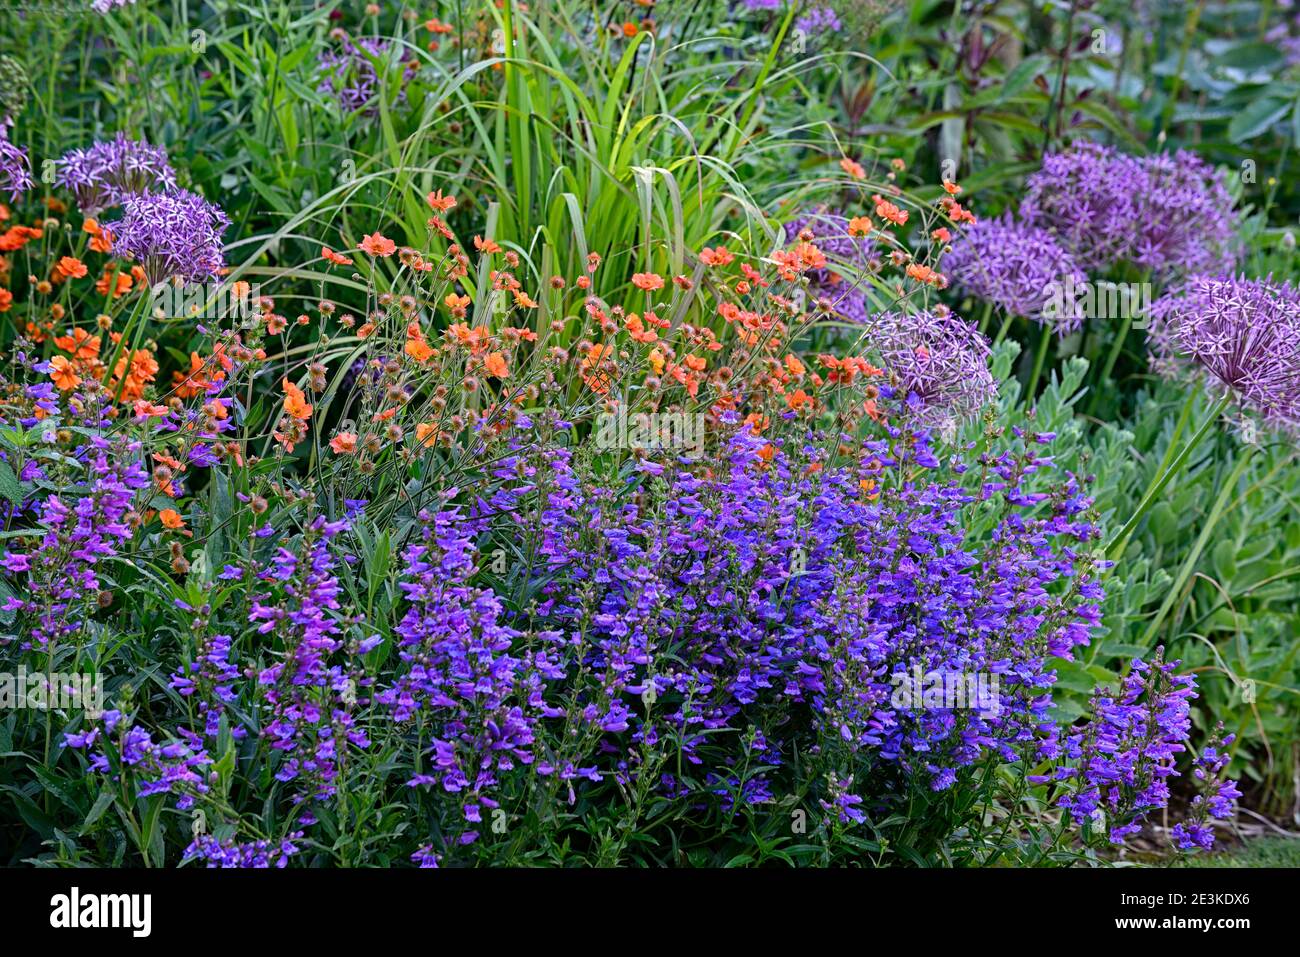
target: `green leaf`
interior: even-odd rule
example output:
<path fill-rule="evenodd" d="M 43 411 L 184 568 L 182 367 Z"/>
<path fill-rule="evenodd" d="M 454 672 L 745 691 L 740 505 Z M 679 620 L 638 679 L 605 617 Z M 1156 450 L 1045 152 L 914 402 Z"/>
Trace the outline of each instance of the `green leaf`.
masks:
<path fill-rule="evenodd" d="M 19 481 L 17 476 L 8 462 L 0 460 L 0 494 L 17 506 L 22 504 L 30 493 L 30 485 Z"/>
<path fill-rule="evenodd" d="M 1268 130 L 1284 116 L 1291 107 L 1289 103 L 1279 100 L 1272 96 L 1266 96 L 1251 103 L 1232 120 L 1227 131 L 1228 139 L 1234 143 L 1240 143 L 1260 135 Z"/>

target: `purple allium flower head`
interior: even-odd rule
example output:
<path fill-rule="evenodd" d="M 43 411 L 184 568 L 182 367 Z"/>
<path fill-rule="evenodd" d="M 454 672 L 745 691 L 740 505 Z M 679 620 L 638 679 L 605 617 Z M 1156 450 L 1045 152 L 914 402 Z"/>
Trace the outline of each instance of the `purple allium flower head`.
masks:
<path fill-rule="evenodd" d="M 1219 271 L 1235 262 L 1236 220 L 1230 196 L 1220 174 L 1191 152 L 1135 158 L 1095 143 L 1081 142 L 1062 153 L 1047 154 L 1041 169 L 1030 177 L 1021 212 L 1026 222 L 1052 231 L 1085 270 L 1107 270 L 1119 261 L 1128 261 L 1159 276 Z"/>
<path fill-rule="evenodd" d="M 178 276 L 186 280 L 201 281 L 216 276 L 224 266 L 221 238 L 230 221 L 221 209 L 188 190 L 175 190 L 166 192 L 124 197 L 123 218 L 108 224 L 114 236 L 115 250 L 121 256 L 134 258 L 143 265 L 150 283 L 157 283 Z"/>
<path fill-rule="evenodd" d="M 1051 323 L 1062 336 L 1079 328 L 1081 320 L 1078 309 L 1068 307 L 1056 315 L 1046 307 L 1058 290 L 1065 301 L 1064 291 L 1087 283 L 1087 277 L 1047 229 L 1014 222 L 1008 215 L 1000 219 L 984 219 L 965 229 L 954 241 L 950 252 L 943 257 L 942 268 L 952 281 L 962 286 L 977 298 L 991 302 L 1006 313 L 1030 318 L 1041 324 Z"/>
<path fill-rule="evenodd" d="M 1189 366 L 1230 389 L 1243 408 L 1260 416 L 1266 424 L 1300 436 L 1300 291 L 1288 283 L 1227 277 L 1194 276 L 1152 304 L 1149 316 L 1149 332 L 1155 369 L 1170 376 Z"/>
<path fill-rule="evenodd" d="M 879 352 L 886 374 L 897 381 L 897 393 L 909 415 L 925 425 L 934 426 L 973 417 L 996 396 L 996 384 L 988 368 L 989 344 L 974 326 L 953 314 L 922 311 L 914 313 L 885 312 L 873 317 L 869 325 L 868 343 Z"/>
<path fill-rule="evenodd" d="M 96 143 L 87 149 L 75 149 L 64 155 L 56 165 L 56 183 L 72 192 L 83 214 L 94 217 L 104 210 L 122 204 L 126 198 L 152 191 L 167 191 L 175 188 L 175 174 L 168 160 L 166 151 L 145 141 L 129 139 L 120 131 L 113 140 Z"/>
<path fill-rule="evenodd" d="M 27 150 L 12 143 L 8 138 L 6 127 L 0 123 L 0 192 L 7 192 L 12 200 L 16 201 L 21 194 L 32 187 L 33 181 L 31 176 Z"/>
<path fill-rule="evenodd" d="M 317 61 L 322 75 L 318 91 L 333 97 L 346 115 L 361 111 L 367 116 L 378 115 L 378 109 L 372 102 L 381 89 L 380 76 L 375 63 L 385 70 L 394 60 L 403 67 L 395 103 L 405 102 L 405 91 L 400 87 L 412 78 L 419 68 L 418 62 L 406 46 L 399 46 L 396 56 L 392 53 L 393 41 L 374 37 L 360 37 L 355 39 L 340 33 L 339 50 L 323 50 Z"/>

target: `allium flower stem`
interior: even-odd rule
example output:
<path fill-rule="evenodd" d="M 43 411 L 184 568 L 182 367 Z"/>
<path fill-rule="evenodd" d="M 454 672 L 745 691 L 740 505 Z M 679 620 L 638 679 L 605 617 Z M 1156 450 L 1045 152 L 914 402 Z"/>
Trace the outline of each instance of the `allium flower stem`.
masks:
<path fill-rule="evenodd" d="M 1096 382 L 1099 388 L 1103 383 L 1109 382 L 1118 358 L 1121 353 L 1131 327 L 1132 319 L 1127 313 L 1123 317 L 1121 325 Z M 1089 406 L 1089 413 L 1093 411 L 1100 395 L 1100 389 L 1094 387 Z"/>
<path fill-rule="evenodd" d="M 1190 5 L 1184 27 L 1184 32 L 1179 51 L 1177 66 L 1173 76 L 1172 87 L 1162 114 L 1160 133 L 1165 133 L 1170 126 L 1182 86 L 1186 62 L 1197 28 L 1201 14 L 1206 4 L 1206 0 L 1199 0 L 1194 4 Z"/>
<path fill-rule="evenodd" d="M 1168 483 L 1182 468 L 1191 453 L 1199 444 L 1229 405 L 1230 397 L 1224 397 L 1217 402 L 1209 415 L 1172 462 L 1162 469 L 1153 480 L 1130 519 L 1106 548 L 1106 556 L 1112 560 L 1121 554 L 1137 524 L 1151 507 Z M 1195 392 L 1188 399 L 1189 403 L 1195 400 Z"/>
<path fill-rule="evenodd" d="M 1251 460 L 1255 450 L 1255 446 L 1245 446 L 1238 452 L 1236 465 L 1223 484 L 1210 512 L 1203 522 L 1200 534 L 1186 558 L 1158 611 L 1145 632 L 1139 645 L 1146 647 L 1150 645 L 1172 608 L 1175 601 L 1182 592 L 1210 538 L 1211 534 L 1223 515 L 1228 501 L 1240 477 Z"/>
<path fill-rule="evenodd" d="M 105 382 L 111 377 L 118 364 L 123 349 L 129 347 L 128 356 L 132 355 L 138 346 L 138 342 L 132 342 L 132 333 L 137 325 L 145 315 L 150 298 L 147 290 L 141 292 L 139 299 L 116 345 L 110 361 L 106 367 Z M 114 402 L 120 402 L 127 378 L 122 376 L 115 397 Z M 144 330 L 143 324 L 134 339 L 139 339 Z"/>
<path fill-rule="evenodd" d="M 1126 309 L 1123 316 L 1121 326 L 1097 380 L 1096 385 L 1089 400 L 1088 413 L 1092 413 L 1100 397 L 1101 391 L 1100 386 L 1110 381 L 1114 368 L 1121 354 L 1132 325 L 1132 319 L 1131 310 Z M 1149 281 L 1150 271 L 1143 273 L 1142 283 Z"/>
<path fill-rule="evenodd" d="M 1032 405 L 1038 383 L 1042 372 L 1052 330 L 1051 326 L 1043 325 L 1040 340 L 1031 377 L 1025 395 L 1026 401 Z"/>
<path fill-rule="evenodd" d="M 1015 317 L 1015 313 L 1008 313 L 1005 318 L 993 342 L 993 347 L 996 348 L 1006 337 L 1009 331 L 1011 325 Z"/>

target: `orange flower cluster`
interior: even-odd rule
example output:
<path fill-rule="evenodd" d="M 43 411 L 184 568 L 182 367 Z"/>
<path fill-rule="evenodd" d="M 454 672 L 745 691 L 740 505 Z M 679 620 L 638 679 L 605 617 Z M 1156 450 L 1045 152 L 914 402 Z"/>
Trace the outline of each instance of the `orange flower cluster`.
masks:
<path fill-rule="evenodd" d="M 91 335 L 83 328 L 78 328 L 53 340 L 55 347 L 68 355 L 56 355 L 51 360 L 51 379 L 61 391 L 72 391 L 88 378 L 104 381 L 112 393 L 119 396 L 123 403 L 133 403 L 142 398 L 146 387 L 155 380 L 159 367 L 153 354 L 149 349 L 121 350 L 110 373 L 101 354 L 102 337 Z M 110 333 L 115 353 L 121 341 L 121 333 Z"/>

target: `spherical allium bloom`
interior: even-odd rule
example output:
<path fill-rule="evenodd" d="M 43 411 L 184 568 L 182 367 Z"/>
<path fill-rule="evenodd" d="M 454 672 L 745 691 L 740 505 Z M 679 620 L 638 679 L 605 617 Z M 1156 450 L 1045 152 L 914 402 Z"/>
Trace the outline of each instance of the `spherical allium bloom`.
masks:
<path fill-rule="evenodd" d="M 1149 337 L 1153 351 L 1153 366 L 1164 375 L 1173 375 L 1189 366 L 1228 388 L 1244 409 L 1259 415 L 1267 425 L 1300 435 L 1300 290 L 1285 282 L 1227 277 L 1194 276 L 1153 303 L 1149 313 Z"/>
<path fill-rule="evenodd" d="M 178 276 L 185 280 L 202 281 L 217 275 L 224 266 L 221 238 L 230 221 L 221 209 L 188 190 L 175 190 L 162 193 L 149 193 L 123 198 L 123 219 L 107 223 L 114 237 L 114 250 L 121 256 L 133 258 L 142 264 L 151 285 Z"/>
<path fill-rule="evenodd" d="M 28 100 L 29 79 L 23 65 L 14 58 L 7 56 L 0 56 L 0 125 L 12 125 L 17 117 L 21 114 Z"/>
<path fill-rule="evenodd" d="M 809 270 L 806 274 L 810 282 L 809 295 L 829 301 L 838 315 L 851 322 L 865 323 L 869 316 L 865 284 L 862 277 L 870 271 L 874 254 L 874 240 L 868 237 L 851 235 L 848 218 L 834 211 L 819 209 L 803 213 L 785 225 L 784 230 L 787 243 L 799 242 L 800 233 L 811 232 L 813 244 L 828 258 L 829 268 Z"/>
<path fill-rule="evenodd" d="M 1075 308 L 1073 290 L 1087 282 L 1087 277 L 1047 229 L 1015 222 L 1009 215 L 999 219 L 983 219 L 962 231 L 942 261 L 942 269 L 952 280 L 978 298 L 992 303 L 1006 313 L 1030 318 L 1041 324 L 1052 324 L 1061 336 L 1076 330 L 1081 323 L 1080 311 Z M 1064 310 L 1049 309 L 1048 304 L 1058 299 L 1067 306 Z"/>
<path fill-rule="evenodd" d="M 1084 270 L 1105 270 L 1123 260 L 1162 276 L 1219 270 L 1234 261 L 1236 225 L 1231 198 L 1220 174 L 1192 153 L 1181 151 L 1174 155 L 1130 156 L 1098 144 L 1081 141 L 1065 152 L 1045 155 L 1042 168 L 1031 176 L 1021 211 L 1024 222 L 1051 230 Z"/>
<path fill-rule="evenodd" d="M 915 313 L 886 312 L 873 317 L 869 323 L 868 344 L 878 352 L 887 375 L 897 383 L 896 393 L 907 415 L 928 426 L 943 426 L 976 416 L 984 406 L 996 398 L 997 386 L 988 367 L 989 345 L 987 340 L 973 325 L 950 313 L 942 316 L 928 310 Z"/>
<path fill-rule="evenodd" d="M 27 150 L 12 143 L 8 138 L 5 125 L 0 124 L 0 192 L 7 192 L 13 201 L 33 186 Z"/>
<path fill-rule="evenodd" d="M 322 77 L 317 90 L 334 98 L 346 115 L 362 110 L 366 116 L 378 115 L 378 108 L 372 104 L 381 87 L 380 76 L 375 63 L 386 70 L 394 57 L 392 40 L 370 37 L 352 38 L 342 34 L 338 50 L 325 49 L 317 58 Z M 408 48 L 398 45 L 395 61 L 403 66 L 395 102 L 405 102 L 405 91 L 401 87 L 417 73 L 420 65 Z"/>
<path fill-rule="evenodd" d="M 72 192 L 83 214 L 96 217 L 103 210 L 122 204 L 126 198 L 152 191 L 165 191 L 175 188 L 175 174 L 164 148 L 152 146 L 146 141 L 129 139 L 120 131 L 113 140 L 96 143 L 88 149 L 75 149 L 64 155 L 56 165 L 56 184 Z"/>

